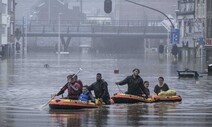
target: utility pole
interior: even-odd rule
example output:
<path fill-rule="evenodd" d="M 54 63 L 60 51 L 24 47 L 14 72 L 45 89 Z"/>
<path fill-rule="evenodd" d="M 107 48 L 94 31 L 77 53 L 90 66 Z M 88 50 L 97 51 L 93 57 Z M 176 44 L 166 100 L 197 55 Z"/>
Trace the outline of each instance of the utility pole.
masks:
<path fill-rule="evenodd" d="M 48 21 L 50 24 L 51 16 L 51 4 L 50 0 L 48 2 Z"/>

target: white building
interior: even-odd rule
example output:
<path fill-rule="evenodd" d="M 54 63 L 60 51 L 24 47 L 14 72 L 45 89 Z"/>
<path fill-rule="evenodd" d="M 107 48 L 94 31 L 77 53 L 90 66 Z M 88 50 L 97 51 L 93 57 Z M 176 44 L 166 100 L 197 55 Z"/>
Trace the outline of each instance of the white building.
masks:
<path fill-rule="evenodd" d="M 186 44 L 188 47 L 193 48 L 195 47 L 194 37 L 193 37 L 195 30 L 194 32 L 194 27 L 195 11 L 195 1 L 193 0 L 179 0 L 178 3 L 178 11 L 176 12 L 178 24 L 180 31 L 181 46 L 183 47 L 183 44 Z"/>
<path fill-rule="evenodd" d="M 14 31 L 15 13 L 15 0 L 0 0 L 0 29 L 1 27 L 0 35 L 0 55 L 3 56 L 9 56 L 13 53 L 14 49 L 15 38 Z"/>

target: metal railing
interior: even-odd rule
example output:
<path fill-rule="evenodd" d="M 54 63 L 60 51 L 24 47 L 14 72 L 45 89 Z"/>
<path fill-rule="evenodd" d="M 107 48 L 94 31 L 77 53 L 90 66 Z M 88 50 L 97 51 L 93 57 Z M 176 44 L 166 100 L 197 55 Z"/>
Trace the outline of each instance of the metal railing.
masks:
<path fill-rule="evenodd" d="M 108 22 L 109 21 L 87 21 L 61 20 L 60 24 L 56 21 L 51 21 L 49 24 L 48 21 L 42 20 L 33 20 L 25 23 L 22 21 L 16 21 L 16 28 L 20 28 L 22 32 L 24 27 L 24 33 L 44 33 L 42 34 L 49 33 L 58 33 L 59 31 L 59 26 L 60 28 L 60 33 L 115 33 L 113 34 L 121 33 L 125 33 L 125 34 L 129 33 L 133 33 L 137 34 L 142 33 L 167 33 L 166 29 L 160 24 L 160 21 L 156 20 L 122 20 L 116 21 L 116 20 Z"/>

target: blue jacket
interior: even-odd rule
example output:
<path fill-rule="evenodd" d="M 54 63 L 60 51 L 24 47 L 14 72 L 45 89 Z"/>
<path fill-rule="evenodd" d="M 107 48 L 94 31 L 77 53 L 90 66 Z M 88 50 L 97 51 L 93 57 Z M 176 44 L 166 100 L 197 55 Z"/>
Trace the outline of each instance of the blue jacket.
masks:
<path fill-rule="evenodd" d="M 79 100 L 83 101 L 87 101 L 91 100 L 90 93 L 91 92 L 87 91 L 80 94 Z"/>

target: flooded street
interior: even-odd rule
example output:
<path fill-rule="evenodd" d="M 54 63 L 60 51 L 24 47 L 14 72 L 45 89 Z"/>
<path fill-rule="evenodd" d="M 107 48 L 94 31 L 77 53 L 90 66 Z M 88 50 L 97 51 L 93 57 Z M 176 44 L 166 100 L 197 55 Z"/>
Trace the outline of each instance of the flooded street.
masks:
<path fill-rule="evenodd" d="M 166 58 L 159 60 L 157 55 L 151 55 L 147 57 L 137 54 L 126 55 L 100 54 L 95 55 L 87 54 L 80 54 L 82 55 L 73 54 L 57 56 L 57 54 L 51 53 L 46 54 L 42 53 L 30 53 L 24 57 L 16 55 L 17 58 L 1 60 L 0 65 L 0 126 L 3 127 L 69 127 L 94 127 L 129 126 L 136 127 L 140 126 L 151 127 L 161 126 L 166 127 L 212 127 L 212 98 L 211 94 L 212 86 L 212 78 L 204 75 L 197 80 L 193 79 L 178 79 L 177 74 L 177 70 L 184 70 L 185 65 L 190 69 L 200 71 L 199 61 L 195 62 L 191 60 L 187 63 L 182 62 L 174 63 L 170 55 L 168 61 Z M 66 76 L 71 73 L 76 73 L 80 68 L 84 69 L 79 74 L 79 79 L 83 80 L 83 84 L 89 85 L 95 81 L 96 73 L 102 73 L 103 78 L 108 82 L 109 91 L 111 96 L 120 91 L 126 91 L 127 87 L 126 85 L 117 87 L 114 82 L 124 79 L 126 76 L 131 75 L 134 68 L 138 68 L 142 71 L 140 74 L 144 81 L 147 80 L 150 82 L 150 92 L 153 93 L 154 86 L 157 84 L 157 78 L 162 75 L 165 79 L 165 82 L 169 85 L 170 89 L 176 90 L 178 95 L 182 95 L 182 102 L 170 103 L 155 103 L 123 104 L 115 104 L 103 109 L 89 109 L 65 111 L 50 111 L 48 105 L 42 108 L 42 105 L 46 104 L 51 97 L 51 94 L 56 94 L 66 82 Z M 114 69 L 119 69 L 119 74 L 114 74 Z M 44 67 L 45 63 L 49 66 Z"/>

